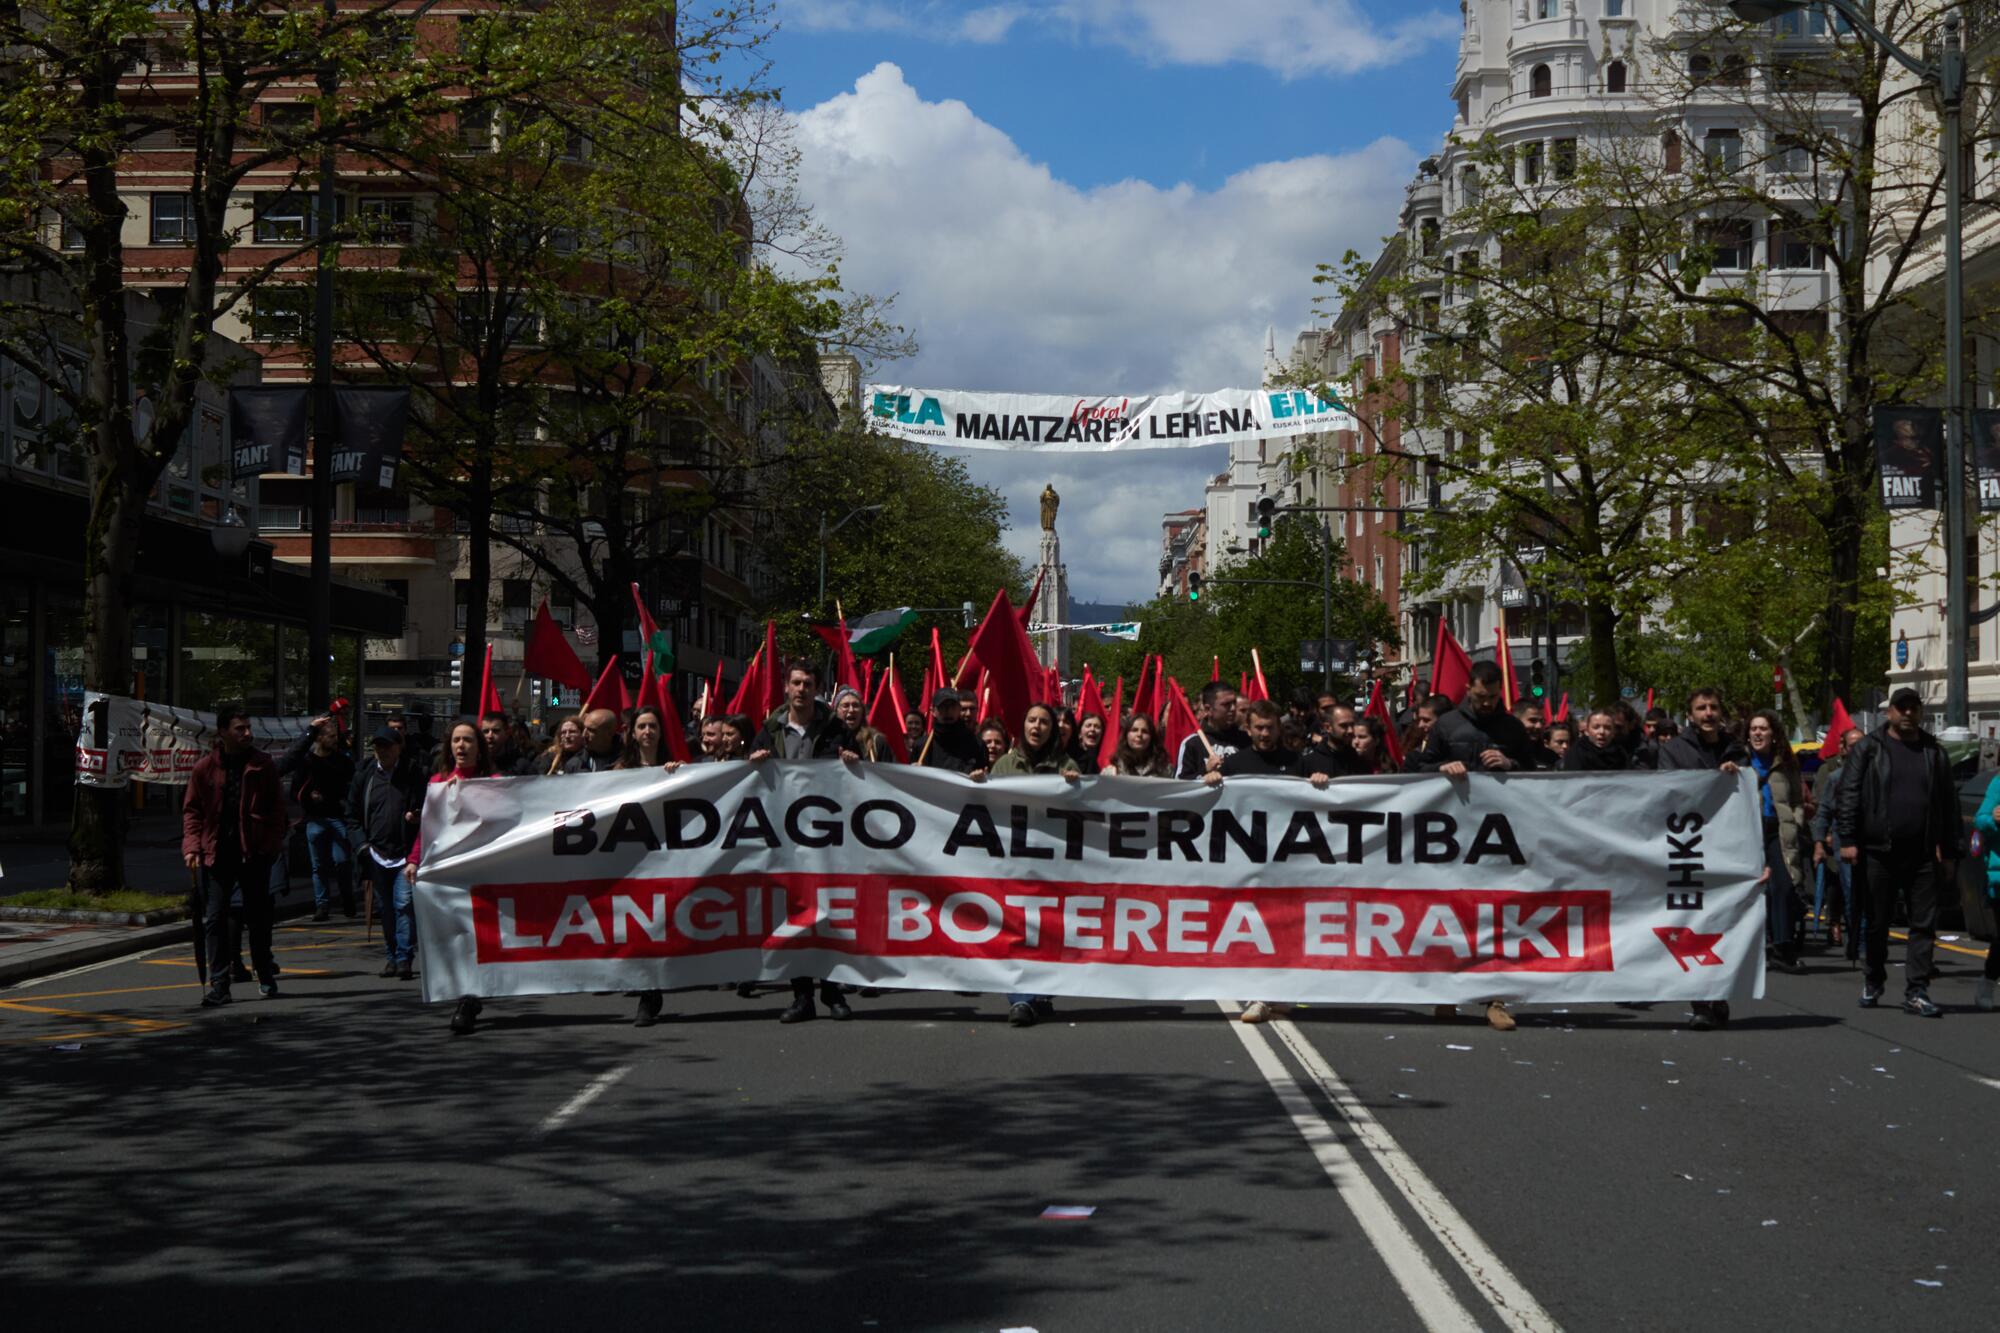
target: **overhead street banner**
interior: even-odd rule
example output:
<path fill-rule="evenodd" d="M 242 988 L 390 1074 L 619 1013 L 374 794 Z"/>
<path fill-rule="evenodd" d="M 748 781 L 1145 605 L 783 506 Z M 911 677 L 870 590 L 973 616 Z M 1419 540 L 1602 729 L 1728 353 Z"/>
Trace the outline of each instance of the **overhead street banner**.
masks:
<path fill-rule="evenodd" d="M 1304 390 L 1274 389 L 1088 397 L 1070 395 L 994 393 L 872 385 L 867 388 L 868 417 L 879 431 L 908 440 L 950 447 L 1054 452 L 1181 448 L 1356 428 L 1345 407 Z"/>
<path fill-rule="evenodd" d="M 1053 776 L 976 782 L 934 769 L 834 762 L 697 764 L 677 770 L 465 781 L 429 789 L 415 902 L 426 999 L 619 991 L 811 976 L 876 986 L 1170 1000 L 1237 998 L 1368 1004 L 1677 1001 L 1761 995 L 1764 951 L 1761 835 L 1750 776 L 1695 773 L 1397 776 L 1338 780 L 1322 791 L 1296 779 L 1231 779 L 1215 790 L 1192 782 L 1096 777 L 1072 786 Z"/>

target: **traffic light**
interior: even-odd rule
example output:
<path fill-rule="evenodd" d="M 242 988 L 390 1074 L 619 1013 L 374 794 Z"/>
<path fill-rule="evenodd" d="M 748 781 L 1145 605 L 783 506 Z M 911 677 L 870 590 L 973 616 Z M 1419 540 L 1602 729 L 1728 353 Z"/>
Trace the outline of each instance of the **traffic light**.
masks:
<path fill-rule="evenodd" d="M 1199 602 L 1204 577 L 1198 572 L 1190 572 L 1187 577 L 1187 593 L 1190 603 Z"/>
<path fill-rule="evenodd" d="M 1263 539 L 1267 539 L 1271 536 L 1272 524 L 1276 507 L 1274 499 L 1267 497 L 1263 497 L 1258 500 L 1256 507 L 1259 525 L 1258 536 Z"/>
<path fill-rule="evenodd" d="M 452 689 L 459 689 L 462 685 L 464 660 L 462 656 L 454 656 L 450 663 L 449 682 Z"/>
<path fill-rule="evenodd" d="M 1546 670 L 1544 662 L 1536 659 L 1531 665 L 1531 696 L 1536 699 L 1544 699 L 1547 693 Z"/>

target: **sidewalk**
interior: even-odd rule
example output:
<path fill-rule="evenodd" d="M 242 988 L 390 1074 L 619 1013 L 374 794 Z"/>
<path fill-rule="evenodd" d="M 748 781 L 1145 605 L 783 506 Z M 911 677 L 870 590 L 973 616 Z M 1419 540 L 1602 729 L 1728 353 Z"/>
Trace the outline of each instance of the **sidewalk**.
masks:
<path fill-rule="evenodd" d="M 185 920 L 154 926 L 96 925 L 0 920 L 0 986 L 174 943 L 191 951 L 191 923 Z M 0 906 L 13 895 L 62 885 L 69 869 L 66 843 L 0 843 Z M 177 845 L 153 840 L 127 846 L 126 876 L 133 889 L 185 897 L 189 878 Z M 281 920 L 311 910 L 310 876 L 295 876 L 275 899 L 277 915 Z"/>

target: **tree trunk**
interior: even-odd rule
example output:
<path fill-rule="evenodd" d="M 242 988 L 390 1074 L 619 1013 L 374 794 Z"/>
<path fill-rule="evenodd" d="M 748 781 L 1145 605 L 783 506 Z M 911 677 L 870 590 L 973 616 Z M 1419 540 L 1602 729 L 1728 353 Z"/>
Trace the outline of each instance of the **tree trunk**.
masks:
<path fill-rule="evenodd" d="M 1614 608 L 1605 601 L 1587 597 L 1584 605 L 1589 662 L 1591 669 L 1591 703 L 1607 703 L 1620 698 L 1620 678 L 1618 669 L 1615 630 L 1617 617 Z"/>
<path fill-rule="evenodd" d="M 84 563 L 86 635 L 84 657 L 84 688 L 121 696 L 130 691 L 133 644 L 131 582 L 147 495 L 145 489 L 134 491 L 132 470 L 115 463 L 108 465 L 100 458 L 92 469 L 98 474 L 85 535 Z M 69 886 L 79 892 L 101 894 L 125 888 L 126 789 L 77 786 L 69 840 L 70 865 Z M 129 415 L 117 414 L 99 429 L 129 429 Z"/>
<path fill-rule="evenodd" d="M 1830 709 L 1830 699 L 1837 698 L 1849 703 L 1861 702 L 1855 698 L 1858 612 L 1861 597 L 1863 518 L 1850 475 L 1836 475 L 1826 527 L 1830 568 L 1825 615 L 1827 628 L 1822 645 L 1823 687 L 1828 697 L 1819 702 Z"/>
<path fill-rule="evenodd" d="M 487 612 L 490 605 L 493 443 L 484 440 L 478 445 L 465 492 L 470 503 L 467 518 L 468 585 L 465 628 L 462 637 L 464 650 L 459 707 L 460 715 L 477 718 L 483 703 L 480 695 L 487 638 Z"/>

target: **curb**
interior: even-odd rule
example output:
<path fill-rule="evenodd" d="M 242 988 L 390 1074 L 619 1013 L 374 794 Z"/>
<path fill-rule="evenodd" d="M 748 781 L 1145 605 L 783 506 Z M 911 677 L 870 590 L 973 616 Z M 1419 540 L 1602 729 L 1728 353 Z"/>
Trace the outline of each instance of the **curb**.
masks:
<path fill-rule="evenodd" d="M 163 925 L 142 927 L 112 938 L 91 941 L 26 959 L 12 960 L 0 958 L 0 987 L 176 943 L 189 944 L 190 921 L 183 920 Z M 312 905 L 309 895 L 303 903 L 279 905 L 274 914 L 274 922 L 284 921 L 311 913 Z"/>
<path fill-rule="evenodd" d="M 189 919 L 190 913 L 186 908 L 159 908 L 144 912 L 121 912 L 80 909 L 17 907 L 0 905 L 0 921 L 17 921 L 116 926 L 151 926 Z"/>

